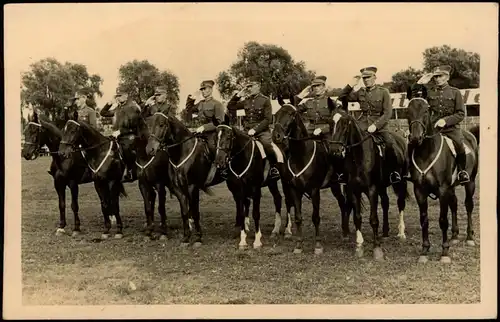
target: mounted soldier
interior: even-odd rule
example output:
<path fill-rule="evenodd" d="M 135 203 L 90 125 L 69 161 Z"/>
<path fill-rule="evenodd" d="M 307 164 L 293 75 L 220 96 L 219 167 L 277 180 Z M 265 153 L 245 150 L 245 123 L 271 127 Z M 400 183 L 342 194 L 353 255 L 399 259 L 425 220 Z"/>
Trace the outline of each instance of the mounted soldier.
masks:
<path fill-rule="evenodd" d="M 76 111 L 78 114 L 78 120 L 84 121 L 90 125 L 97 130 L 96 113 L 95 109 L 86 104 L 88 97 L 84 93 L 77 91 L 71 99 L 71 105 L 76 106 Z"/>
<path fill-rule="evenodd" d="M 117 89 L 115 97 L 104 106 L 100 112 L 101 117 L 114 117 L 113 131 L 112 136 L 118 140 L 119 144 L 127 169 L 123 182 L 131 182 L 137 180 L 137 169 L 135 163 L 135 153 L 131 147 L 135 141 L 135 137 L 132 133 L 136 130 L 133 125 L 129 123 L 129 119 L 126 114 L 125 109 L 130 108 L 137 111 L 137 113 L 141 113 L 141 107 L 131 98 L 127 92 Z M 117 105 L 114 110 L 109 110 L 113 105 Z"/>
<path fill-rule="evenodd" d="M 199 91 L 188 96 L 185 108 L 189 114 L 195 113 L 198 115 L 196 133 L 203 133 L 203 136 L 207 141 L 209 148 L 211 160 L 214 160 L 217 143 L 216 129 L 217 125 L 224 123 L 225 112 L 221 102 L 213 98 L 213 88 L 216 83 L 212 80 L 205 80 L 200 83 Z M 206 180 L 207 185 L 211 183 L 216 173 L 217 168 L 214 162 Z M 227 173 L 227 169 L 225 169 L 220 173 L 224 178 Z"/>
<path fill-rule="evenodd" d="M 469 182 L 470 178 L 466 168 L 466 153 L 464 145 L 464 137 L 459 125 L 465 119 L 465 108 L 461 94 L 458 88 L 452 87 L 448 83 L 452 69 L 450 65 L 442 65 L 435 68 L 432 73 L 429 73 L 421 77 L 417 84 L 424 85 L 433 80 L 428 89 L 423 87 L 426 92 L 427 100 L 429 105 L 431 122 L 435 128 L 440 129 L 440 133 L 450 138 L 454 143 L 456 151 L 456 161 L 458 173 L 457 176 L 458 181 L 462 184 Z M 410 162 L 414 146 L 409 144 L 407 157 Z M 412 86 L 412 89 L 418 88 L 419 86 Z"/>
<path fill-rule="evenodd" d="M 395 161 L 401 159 L 404 161 L 405 155 L 398 156 L 395 147 L 396 142 L 387 128 L 388 122 L 392 115 L 392 105 L 389 90 L 382 86 L 375 83 L 377 68 L 371 66 L 360 69 L 361 76 L 355 76 L 351 82 L 343 89 L 338 98 L 339 101 L 355 102 L 359 103 L 362 114 L 358 120 L 361 130 L 366 130 L 371 134 L 376 134 L 381 137 L 383 142 L 377 142 L 377 146 L 385 145 L 383 152 L 384 158 L 388 157 L 392 157 Z M 390 175 L 390 183 L 397 183 L 401 181 L 401 177 L 400 173 L 396 171 L 392 171 Z M 365 86 L 361 88 L 357 91 L 353 91 L 353 89 L 359 81 L 361 77 Z"/>
<path fill-rule="evenodd" d="M 143 117 L 148 117 L 159 111 L 165 112 L 170 116 L 175 117 L 176 106 L 169 106 L 167 103 L 167 98 L 168 90 L 166 86 L 157 86 L 155 89 L 154 95 L 149 98 L 148 99 L 145 104 L 146 108 L 143 112 Z"/>
<path fill-rule="evenodd" d="M 269 174 L 270 178 L 279 178 L 279 173 L 276 167 L 278 159 L 273 148 L 270 126 L 272 123 L 272 108 L 270 98 L 261 94 L 261 80 L 257 77 L 250 77 L 242 89 L 231 98 L 227 105 L 228 111 L 235 113 L 235 110 L 244 109 L 245 113 L 243 120 L 243 126 L 248 135 L 256 137 L 262 144 L 264 148 L 270 164 L 270 169 Z M 276 147 L 277 154 L 280 150 Z"/>

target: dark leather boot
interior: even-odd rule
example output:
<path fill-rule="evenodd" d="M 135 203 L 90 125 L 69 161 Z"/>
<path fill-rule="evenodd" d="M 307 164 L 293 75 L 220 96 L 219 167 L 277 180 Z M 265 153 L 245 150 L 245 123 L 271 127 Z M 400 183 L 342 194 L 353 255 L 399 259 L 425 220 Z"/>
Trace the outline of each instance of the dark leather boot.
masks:
<path fill-rule="evenodd" d="M 464 184 L 470 181 L 470 179 L 469 175 L 465 169 L 466 167 L 466 154 L 464 153 L 459 153 L 461 154 L 457 154 L 456 160 L 458 173 L 457 178 L 460 184 Z"/>

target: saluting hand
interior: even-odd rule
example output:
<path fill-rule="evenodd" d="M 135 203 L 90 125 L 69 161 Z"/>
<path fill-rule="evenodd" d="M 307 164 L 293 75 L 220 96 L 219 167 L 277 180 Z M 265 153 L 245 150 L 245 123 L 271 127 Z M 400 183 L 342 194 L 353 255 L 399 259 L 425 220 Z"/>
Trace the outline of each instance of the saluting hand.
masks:
<path fill-rule="evenodd" d="M 355 87 L 359 82 L 361 78 L 361 76 L 357 75 L 355 76 L 354 76 L 350 82 L 349 81 L 349 85 L 352 87 Z"/>
<path fill-rule="evenodd" d="M 155 104 L 156 103 L 154 94 L 152 97 L 151 95 L 150 99 L 149 97 L 145 103 L 146 106 L 150 106 Z"/>

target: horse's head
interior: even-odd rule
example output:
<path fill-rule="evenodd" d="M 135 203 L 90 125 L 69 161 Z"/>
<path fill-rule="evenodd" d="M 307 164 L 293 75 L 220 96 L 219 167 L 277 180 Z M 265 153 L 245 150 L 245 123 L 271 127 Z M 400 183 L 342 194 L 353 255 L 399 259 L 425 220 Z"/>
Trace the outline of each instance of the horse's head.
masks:
<path fill-rule="evenodd" d="M 40 148 L 44 144 L 42 141 L 42 126 L 39 121 L 38 113 L 34 110 L 30 110 L 27 116 L 28 122 L 24 129 L 24 134 L 25 140 L 22 151 L 22 154 L 25 159 L 28 160 L 36 159 L 38 157 Z"/>
<path fill-rule="evenodd" d="M 151 121 L 151 126 L 150 133 L 147 146 L 146 147 L 146 153 L 149 155 L 155 155 L 162 145 L 166 144 L 166 140 L 171 133 L 169 117 L 168 115 L 161 112 L 157 112 L 152 115 Z"/>
<path fill-rule="evenodd" d="M 409 100 L 407 111 L 407 116 L 409 127 L 409 143 L 420 145 L 424 140 L 429 123 L 429 105 L 426 99 L 427 97 L 427 93 L 424 86 L 419 84 L 416 84 L 409 88 L 408 87 L 407 96 Z"/>
<path fill-rule="evenodd" d="M 147 129 L 140 107 L 134 104 L 125 104 L 123 108 L 119 109 L 117 119 L 120 119 L 120 135 L 118 139 L 123 149 L 127 151 L 131 151 L 135 149 L 137 136 L 144 136 Z"/>
<path fill-rule="evenodd" d="M 59 155 L 69 159 L 70 156 L 83 141 L 82 139 L 83 135 L 82 136 L 83 131 L 82 127 L 83 125 L 78 122 L 78 113 L 75 112 L 68 115 L 69 118 L 66 123 L 63 130 L 62 138 L 60 142 L 59 151 Z"/>
<path fill-rule="evenodd" d="M 288 144 L 288 138 L 292 131 L 292 126 L 298 117 L 298 113 L 296 109 L 293 105 L 289 104 L 285 104 L 275 113 L 275 122 L 274 127 L 272 133 L 272 139 L 274 143 L 278 145 L 282 145 L 286 148 Z"/>
<path fill-rule="evenodd" d="M 219 168 L 223 168 L 227 167 L 233 146 L 234 131 L 232 127 L 225 125 L 217 125 L 217 145 L 216 156 L 214 161 L 218 169 Z"/>
<path fill-rule="evenodd" d="M 329 142 L 329 148 L 333 155 L 337 157 L 344 157 L 348 143 L 349 129 L 353 122 L 355 122 L 354 118 L 347 112 L 341 108 L 336 108 L 333 114 L 333 129 L 331 133 L 331 139 Z"/>

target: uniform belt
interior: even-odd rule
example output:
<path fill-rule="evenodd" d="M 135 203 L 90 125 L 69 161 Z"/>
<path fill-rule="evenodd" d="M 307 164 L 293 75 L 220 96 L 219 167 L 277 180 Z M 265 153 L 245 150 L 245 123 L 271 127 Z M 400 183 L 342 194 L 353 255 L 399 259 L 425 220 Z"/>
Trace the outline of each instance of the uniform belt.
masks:
<path fill-rule="evenodd" d="M 363 111 L 362 114 L 368 116 L 381 116 L 381 113 L 377 112 Z"/>

